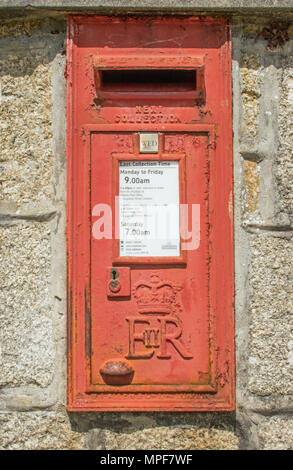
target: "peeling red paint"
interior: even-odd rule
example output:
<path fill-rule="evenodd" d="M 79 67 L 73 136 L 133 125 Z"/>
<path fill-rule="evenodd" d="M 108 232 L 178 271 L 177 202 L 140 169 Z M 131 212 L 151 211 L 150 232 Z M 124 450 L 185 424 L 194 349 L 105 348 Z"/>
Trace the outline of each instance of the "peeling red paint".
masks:
<path fill-rule="evenodd" d="M 230 26 L 226 19 L 199 18 L 123 18 L 70 16 L 68 26 L 67 104 L 68 126 L 67 154 L 68 160 L 67 240 L 68 244 L 68 410 L 75 411 L 196 411 L 232 410 L 234 406 L 233 299 L 232 153 L 231 86 L 231 49 Z M 121 257 L 118 240 L 92 238 L 93 208 L 99 202 L 115 207 L 114 201 L 119 192 L 118 168 L 120 161 L 179 161 L 179 203 L 200 204 L 201 240 L 197 248 L 173 257 Z M 117 86 L 116 78 L 103 76 L 103 70 L 161 70 L 182 70 L 195 72 L 174 76 L 182 78 L 182 84 L 177 86 L 167 80 L 162 88 L 151 83 Z M 141 154 L 139 150 L 139 132 L 157 133 L 158 149 L 155 154 Z M 155 75 L 165 80 L 166 73 Z M 102 82 L 109 79 L 110 87 Z"/>

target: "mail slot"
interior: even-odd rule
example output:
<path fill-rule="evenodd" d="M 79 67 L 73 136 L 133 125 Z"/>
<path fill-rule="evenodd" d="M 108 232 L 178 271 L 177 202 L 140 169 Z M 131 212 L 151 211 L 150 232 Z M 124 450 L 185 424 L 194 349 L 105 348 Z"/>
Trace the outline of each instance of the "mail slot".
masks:
<path fill-rule="evenodd" d="M 154 17 L 119 18 L 90 16 L 70 16 L 68 28 L 67 87 L 67 157 L 68 161 L 67 228 L 68 262 L 68 410 L 74 411 L 226 411 L 234 408 L 233 267 L 232 131 L 231 108 L 231 58 L 230 25 L 226 19 Z"/>

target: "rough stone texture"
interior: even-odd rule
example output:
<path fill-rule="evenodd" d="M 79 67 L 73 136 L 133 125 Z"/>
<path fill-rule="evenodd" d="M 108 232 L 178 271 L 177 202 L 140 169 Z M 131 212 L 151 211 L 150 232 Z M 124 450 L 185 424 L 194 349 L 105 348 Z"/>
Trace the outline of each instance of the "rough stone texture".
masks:
<path fill-rule="evenodd" d="M 246 376 L 242 386 L 248 388 L 243 392 L 247 399 L 247 391 L 261 399 L 256 405 L 250 396 L 249 401 L 251 407 L 267 407 L 262 397 L 271 396 L 270 402 L 273 407 L 274 397 L 284 396 L 292 394 L 292 334 L 293 328 L 292 313 L 292 236 L 293 232 L 292 219 L 292 126 L 288 125 L 292 118 L 291 88 L 292 66 L 291 59 L 292 41 L 272 51 L 268 48 L 268 44 L 259 38 L 259 24 L 257 22 L 254 29 L 245 27 L 246 35 L 238 45 L 239 49 L 240 75 L 239 91 L 242 98 L 242 107 L 239 111 L 240 149 L 240 164 L 243 169 L 243 187 L 236 190 L 242 200 L 241 222 L 243 228 L 252 235 L 238 234 L 241 239 L 246 238 L 248 262 L 239 274 L 245 278 L 240 288 L 247 293 L 242 312 L 247 316 L 246 367 Z"/>
<path fill-rule="evenodd" d="M 0 439 L 0 449 L 5 450 L 66 450 L 70 449 L 74 450 L 82 448 L 84 437 L 82 434 L 72 431 L 70 428 L 68 419 L 64 413 L 58 412 L 38 412 L 0 413 L 0 426 L 1 430 Z"/>
<path fill-rule="evenodd" d="M 292 333 L 293 329 L 292 312 L 292 237 L 293 233 L 292 214 L 292 131 L 290 124 L 292 117 L 290 78 L 291 80 L 292 33 L 289 29 L 291 41 L 272 50 L 260 35 L 265 25 L 263 19 L 234 21 L 233 44 L 234 142 L 235 232 L 236 298 L 237 392 L 238 409 L 237 414 L 238 430 L 241 448 L 258 449 L 291 448 L 292 378 Z M 262 416 L 271 414 L 278 415 L 267 419 Z"/>
<path fill-rule="evenodd" d="M 36 19 L 38 20 L 32 20 L 14 21 L 11 23 L 4 23 L 0 25 L 0 37 L 14 36 L 15 37 L 22 36 L 26 36 L 26 35 L 30 36 L 39 28 L 41 24 L 41 20 Z"/>
<path fill-rule="evenodd" d="M 233 18 L 233 52 L 235 249 L 236 279 L 237 414 L 161 413 L 65 413 L 66 368 L 66 272 L 65 249 L 65 111 L 64 52 L 65 24 L 64 17 L 47 18 L 37 17 L 35 12 L 35 19 L 11 20 L 0 24 L 1 132 L 1 147 L 2 193 L 0 207 L 1 260 L 0 358 L 0 449 L 7 449 L 234 449 L 239 448 L 292 449 L 292 377 L 293 367 L 292 282 L 292 144 L 293 76 L 292 48 L 293 28 L 289 29 L 290 42 L 271 51 L 261 34 L 267 22 L 262 16 Z M 244 2 L 248 9 L 256 2 Z M 273 2 L 259 2 L 269 7 Z M 288 13 L 282 19 L 290 20 Z"/>
<path fill-rule="evenodd" d="M 144 8 L 150 9 L 155 8 L 190 9 L 199 8 L 204 10 L 208 9 L 219 10 L 231 9 L 236 11 L 242 8 L 249 9 L 264 8 L 262 9 L 292 8 L 291 0 L 216 0 L 189 0 L 187 3 L 181 0 L 177 1 L 171 0 L 163 0 L 158 1 L 152 0 L 144 0 Z M 39 7 L 68 8 L 72 9 L 79 8 L 87 8 L 92 7 L 96 8 L 101 7 L 105 7 L 105 1 L 93 0 L 75 0 L 71 1 L 67 0 L 29 0 L 31 1 L 23 0 L 2 0 L 2 8 L 33 7 Z M 141 8 L 141 3 L 137 0 L 112 0 L 108 0 L 106 4 L 108 8 Z"/>
<path fill-rule="evenodd" d="M 218 429 L 200 428 L 196 429 L 192 427 L 183 429 L 169 426 L 158 427 L 130 432 L 128 434 L 122 433 L 105 432 L 105 449 L 121 450 L 122 449 L 142 449 L 146 450 L 150 449 L 159 450 L 238 450 L 238 440 L 234 433 L 228 430 Z"/>
<path fill-rule="evenodd" d="M 66 329 L 66 291 L 65 228 L 65 105 L 64 55 L 65 19 L 54 20 L 47 18 L 28 22 L 3 23 L 0 29 L 1 131 L 1 179 L 2 187 L 0 207 L 1 304 L 0 311 L 0 408 L 3 412 L 0 439 L 4 448 L 70 448 L 77 445 L 62 405 L 62 412 L 41 413 L 37 411 L 45 408 L 57 410 L 65 401 Z"/>
<path fill-rule="evenodd" d="M 276 164 L 276 180 L 278 185 L 278 189 L 280 197 L 280 210 L 287 213 L 291 221 L 291 225 L 293 225 L 293 207 L 292 203 L 293 199 L 293 180 L 292 176 L 293 168 L 293 149 L 292 145 L 293 139 L 293 127 L 290 123 L 292 124 L 293 109 L 293 56 L 292 53 L 287 56 L 282 58 L 281 63 L 282 67 L 280 73 L 280 103 L 278 125 L 280 139 Z"/>
<path fill-rule="evenodd" d="M 0 227 L 0 259 L 1 273 L 0 304 L 1 340 L 0 385 L 9 385 L 37 384 L 43 387 L 47 387 L 52 380 L 54 358 L 54 350 L 52 316 L 49 294 L 50 266 L 51 251 L 50 246 L 50 230 L 46 224 L 33 222 L 31 223 L 20 223 L 10 226 Z"/>
<path fill-rule="evenodd" d="M 244 201 L 245 205 L 244 210 L 250 213 L 255 213 L 258 208 L 258 202 L 260 190 L 259 173 L 259 166 L 256 162 L 247 160 L 244 163 L 244 184 L 245 188 Z"/>
<path fill-rule="evenodd" d="M 51 119 L 51 81 L 49 49 L 45 47 L 44 39 L 33 47 L 29 41 L 16 42 L 12 40 L 2 39 L 0 58 L 1 104 L 1 135 L 0 139 L 1 153 L 1 165 L 4 177 L 2 181 L 2 199 L 7 200 L 12 200 L 23 203 L 42 200 L 50 198 L 52 190 L 51 185 L 51 176 L 53 163 Z"/>
<path fill-rule="evenodd" d="M 259 425 L 259 430 L 260 448 L 264 450 L 293 450 L 293 424 L 292 419 L 290 419 L 279 417 L 273 417 L 266 420 L 266 421 Z"/>
<path fill-rule="evenodd" d="M 101 413 L 97 416 L 86 414 L 82 416 L 72 416 L 73 429 L 88 430 L 85 444 L 88 449 L 100 450 L 104 449 L 109 450 L 139 449 L 143 450 L 150 449 L 157 450 L 164 449 L 181 450 L 202 449 L 228 449 L 233 450 L 238 449 L 238 438 L 235 434 L 234 414 L 225 413 L 217 415 L 210 413 L 199 414 L 185 413 L 150 413 L 146 414 L 140 413 Z"/>
<path fill-rule="evenodd" d="M 243 129 L 242 131 L 245 137 L 250 138 L 254 138 L 258 132 L 259 110 L 260 84 L 261 80 L 260 65 L 260 57 L 256 54 L 247 54 L 244 52 L 242 59 L 241 69 L 242 87 L 242 95 Z"/>
<path fill-rule="evenodd" d="M 264 29 L 264 25 L 258 20 L 241 25 L 241 31 L 245 33 L 234 52 L 237 57 L 240 75 L 239 94 L 242 104 L 237 112 L 238 116 L 240 153 L 243 160 L 243 171 L 244 185 L 242 199 L 243 204 L 242 223 L 248 226 L 277 227 L 281 230 L 288 230 L 292 224 L 292 179 L 289 175 L 292 169 L 292 130 L 288 125 L 292 111 L 292 103 L 290 108 L 290 82 L 292 39 L 282 47 L 278 47 L 273 50 L 269 48 L 268 43 L 261 38 L 261 33 Z M 292 38 L 292 31 L 289 27 L 289 38 Z M 250 198 L 255 191 L 253 202 Z"/>
<path fill-rule="evenodd" d="M 250 240 L 251 252 L 251 264 L 249 276 L 250 280 L 250 333 L 249 356 L 249 389 L 251 393 L 262 395 L 275 394 L 280 394 L 284 395 L 293 393 L 293 267 L 292 259 L 293 255 L 293 245 L 291 241 L 278 238 L 272 238 L 261 235 L 252 235 Z"/>

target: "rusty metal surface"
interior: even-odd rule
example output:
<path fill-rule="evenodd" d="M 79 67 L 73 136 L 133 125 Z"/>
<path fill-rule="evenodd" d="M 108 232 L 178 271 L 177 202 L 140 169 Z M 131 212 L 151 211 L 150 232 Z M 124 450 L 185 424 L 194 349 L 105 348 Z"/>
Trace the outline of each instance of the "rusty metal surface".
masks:
<path fill-rule="evenodd" d="M 231 61 L 230 26 L 225 19 L 171 18 L 110 18 L 73 16 L 69 19 L 67 76 L 68 90 L 68 192 L 67 215 L 69 309 L 68 409 L 72 411 L 116 410 L 147 411 L 155 410 L 166 411 L 232 410 L 234 406 L 233 276 L 233 220 L 231 211 L 232 181 Z M 184 251 L 182 242 L 179 256 L 169 257 L 150 256 L 124 257 L 119 253 L 119 240 L 114 240 L 115 226 L 111 238 L 93 238 L 93 228 L 100 215 L 94 208 L 100 203 L 111 206 L 116 220 L 115 196 L 119 195 L 119 161 L 179 161 L 179 202 L 200 205 L 200 243 L 192 249 Z M 183 87 L 170 97 L 170 87 L 153 93 L 151 87 L 128 90 L 122 99 L 119 87 L 107 94 L 97 74 L 99 68 L 117 70 L 136 66 L 159 70 L 162 61 L 166 69 L 192 68 L 198 73 L 194 93 Z M 154 154 L 140 153 L 139 132 L 158 135 L 158 145 Z"/>

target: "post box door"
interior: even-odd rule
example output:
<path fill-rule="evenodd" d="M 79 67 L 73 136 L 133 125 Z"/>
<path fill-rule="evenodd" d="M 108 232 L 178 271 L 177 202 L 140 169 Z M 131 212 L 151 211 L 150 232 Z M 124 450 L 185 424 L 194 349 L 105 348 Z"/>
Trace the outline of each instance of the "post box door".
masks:
<path fill-rule="evenodd" d="M 230 43 L 225 20 L 169 19 L 123 19 L 72 17 L 69 23 L 68 108 L 71 119 L 68 128 L 69 169 L 68 174 L 69 360 L 68 406 L 70 410 L 227 410 L 233 408 L 233 260 L 231 190 L 231 108 L 229 83 Z M 160 42 L 159 51 L 149 44 L 150 29 L 153 43 Z M 185 37 L 176 45 L 175 38 L 183 31 Z M 213 86 L 213 75 L 217 77 L 218 84 Z"/>

